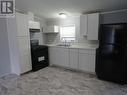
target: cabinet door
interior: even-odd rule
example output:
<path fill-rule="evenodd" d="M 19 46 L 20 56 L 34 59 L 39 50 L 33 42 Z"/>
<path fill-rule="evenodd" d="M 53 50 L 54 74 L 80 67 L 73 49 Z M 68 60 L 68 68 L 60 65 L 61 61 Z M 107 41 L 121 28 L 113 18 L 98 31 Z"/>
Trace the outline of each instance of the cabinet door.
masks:
<path fill-rule="evenodd" d="M 57 48 L 53 47 L 49 47 L 49 63 L 50 65 L 54 64 L 59 65 L 57 64 L 56 63 L 57 58 L 56 57 L 57 53 L 55 52 L 57 52 Z"/>
<path fill-rule="evenodd" d="M 16 13 L 16 17 L 17 27 L 17 36 L 28 36 L 29 35 L 28 22 L 29 20 L 27 15 L 19 13 Z"/>
<path fill-rule="evenodd" d="M 31 58 L 30 46 L 30 42 L 28 37 L 17 37 L 19 46 L 19 59 L 20 63 L 21 73 L 24 73 L 30 71 L 32 69 Z"/>
<path fill-rule="evenodd" d="M 49 53 L 50 51 L 51 56 L 50 54 L 50 63 L 56 65 L 65 67 L 69 67 L 69 49 L 64 48 L 60 47 L 61 48 L 57 47 L 51 47 Z"/>
<path fill-rule="evenodd" d="M 81 15 L 80 18 L 80 31 L 82 36 L 86 36 L 87 34 L 87 24 L 88 20 L 87 19 L 87 15 Z"/>
<path fill-rule="evenodd" d="M 57 64 L 64 67 L 69 67 L 69 49 L 65 48 L 63 48 L 59 47 L 61 48 L 57 48 L 56 58 L 57 58 L 56 64 Z"/>
<path fill-rule="evenodd" d="M 30 21 L 29 22 L 29 28 L 36 29 L 40 29 L 40 22 Z"/>
<path fill-rule="evenodd" d="M 99 13 L 95 13 L 93 14 L 88 14 L 88 28 L 87 39 L 90 40 L 98 40 L 98 36 L 99 26 Z"/>
<path fill-rule="evenodd" d="M 47 30 L 43 32 L 46 33 L 58 33 L 59 31 L 59 27 L 57 26 L 47 26 Z"/>
<path fill-rule="evenodd" d="M 88 72 L 95 73 L 95 55 L 91 54 L 83 53 L 79 53 L 79 70 L 82 70 Z"/>
<path fill-rule="evenodd" d="M 70 61 L 70 68 L 74 69 L 78 69 L 78 49 L 70 49 L 69 53 Z"/>

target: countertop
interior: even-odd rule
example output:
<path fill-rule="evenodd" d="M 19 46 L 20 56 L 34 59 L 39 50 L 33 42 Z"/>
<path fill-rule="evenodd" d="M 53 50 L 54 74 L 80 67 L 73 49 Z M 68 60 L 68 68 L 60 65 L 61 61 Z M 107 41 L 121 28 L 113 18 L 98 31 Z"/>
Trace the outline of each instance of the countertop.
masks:
<path fill-rule="evenodd" d="M 58 44 L 45 44 L 46 46 L 53 47 L 59 47 L 64 48 L 77 49 L 92 49 L 96 50 L 98 47 L 98 45 L 86 44 L 75 44 L 68 46 L 58 46 Z"/>

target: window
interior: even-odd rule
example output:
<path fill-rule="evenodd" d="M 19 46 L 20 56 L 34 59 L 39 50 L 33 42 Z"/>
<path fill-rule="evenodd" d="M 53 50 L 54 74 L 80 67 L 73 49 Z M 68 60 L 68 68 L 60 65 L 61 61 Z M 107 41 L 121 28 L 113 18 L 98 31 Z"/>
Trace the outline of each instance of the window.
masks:
<path fill-rule="evenodd" d="M 75 26 L 73 25 L 69 26 L 61 26 L 60 29 L 60 40 L 62 41 L 66 41 L 70 42 L 75 41 L 76 37 L 75 39 L 76 32 L 75 34 Z"/>

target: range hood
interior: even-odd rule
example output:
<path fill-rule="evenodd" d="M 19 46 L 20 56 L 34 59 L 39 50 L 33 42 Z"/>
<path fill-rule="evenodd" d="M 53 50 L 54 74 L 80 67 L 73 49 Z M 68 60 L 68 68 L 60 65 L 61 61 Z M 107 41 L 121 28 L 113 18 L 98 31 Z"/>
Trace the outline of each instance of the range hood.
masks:
<path fill-rule="evenodd" d="M 29 26 L 30 32 L 40 32 L 40 23 L 35 21 L 29 21 Z"/>

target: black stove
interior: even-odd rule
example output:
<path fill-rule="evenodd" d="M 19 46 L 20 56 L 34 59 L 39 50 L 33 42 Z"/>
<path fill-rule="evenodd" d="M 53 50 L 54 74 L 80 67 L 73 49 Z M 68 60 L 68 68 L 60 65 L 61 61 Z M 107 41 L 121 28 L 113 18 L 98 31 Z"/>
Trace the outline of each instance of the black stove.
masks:
<path fill-rule="evenodd" d="M 49 62 L 48 53 L 48 47 L 44 45 L 40 45 L 36 44 L 39 42 L 35 41 L 37 43 L 31 43 L 31 49 L 32 63 L 32 71 L 36 71 L 46 67 L 49 66 Z"/>

